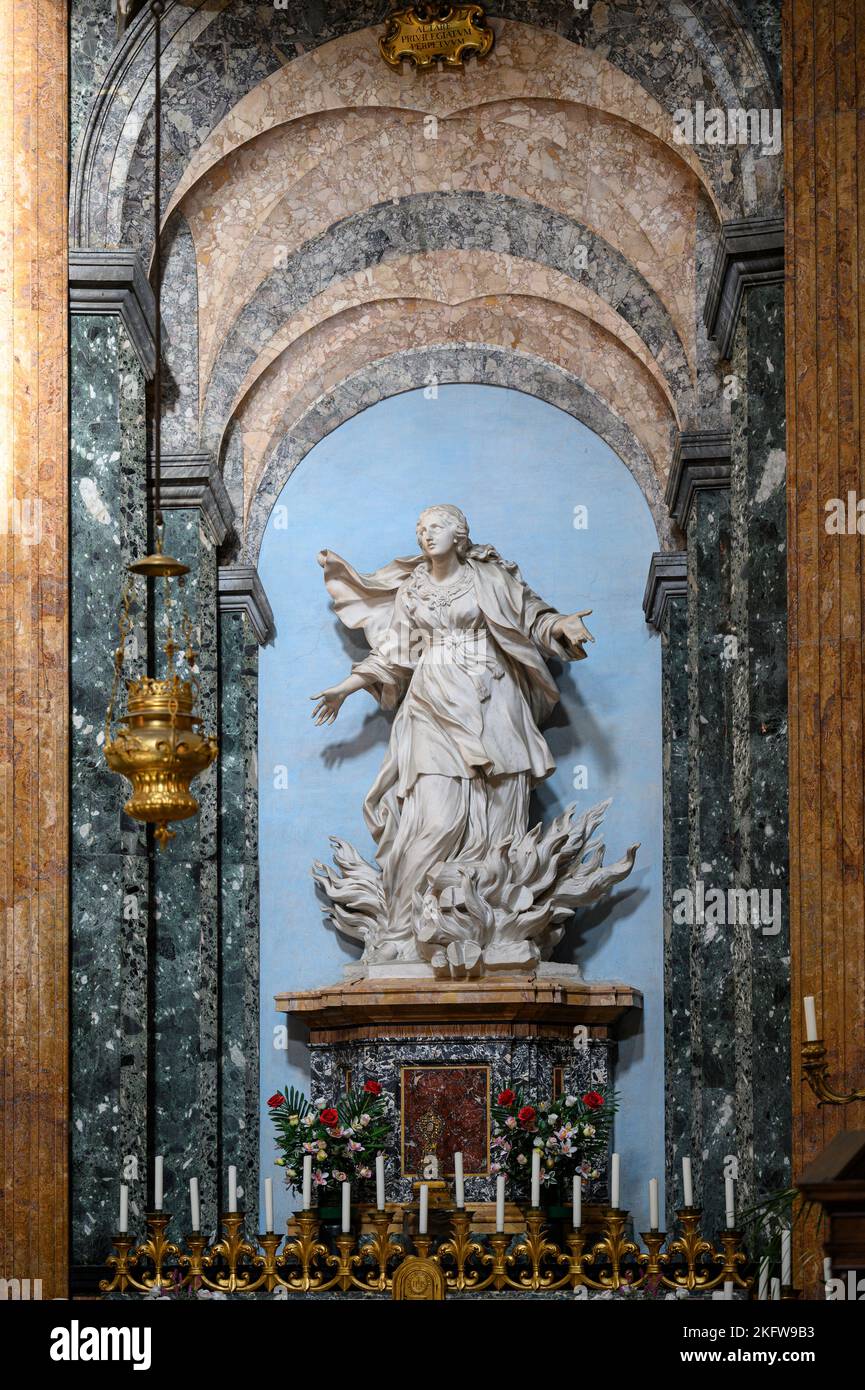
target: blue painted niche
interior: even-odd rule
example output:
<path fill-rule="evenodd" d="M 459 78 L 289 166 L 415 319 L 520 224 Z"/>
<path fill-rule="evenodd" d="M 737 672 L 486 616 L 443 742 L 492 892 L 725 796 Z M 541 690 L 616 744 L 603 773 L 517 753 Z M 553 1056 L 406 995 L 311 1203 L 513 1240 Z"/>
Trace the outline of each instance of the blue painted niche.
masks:
<path fill-rule="evenodd" d="M 641 602 L 656 533 L 647 504 L 631 473 L 605 442 L 564 411 L 519 391 L 481 385 L 445 385 L 432 400 L 422 388 L 384 400 L 342 424 L 307 455 L 286 483 L 270 518 L 259 558 L 260 575 L 274 611 L 278 636 L 260 658 L 259 751 L 261 891 L 261 1104 L 278 1086 L 308 1084 L 306 1050 L 300 1033 L 284 1048 L 274 1047 L 274 993 L 333 982 L 356 950 L 324 924 L 310 875 L 312 860 L 329 858 L 328 835 L 339 834 L 372 858 L 373 846 L 362 820 L 361 803 L 378 770 L 389 733 L 388 719 L 365 691 L 349 698 L 334 725 L 320 730 L 310 722 L 311 695 L 342 678 L 363 647 L 340 626 L 330 608 L 316 554 L 322 546 L 337 551 L 363 572 L 416 550 L 415 519 L 423 507 L 442 500 L 458 504 L 468 516 L 474 541 L 491 541 L 506 558 L 516 560 L 530 585 L 563 612 L 592 608 L 590 659 L 560 673 L 561 704 L 546 732 L 559 767 L 535 799 L 545 820 L 574 799 L 582 806 L 613 797 L 605 825 L 608 858 L 618 857 L 627 844 L 640 842 L 636 870 L 611 901 L 583 917 L 560 945 L 558 959 L 579 959 L 587 977 L 623 980 L 643 990 L 645 1005 L 640 1027 L 620 1042 L 617 1071 L 621 1100 L 615 1143 L 622 1156 L 622 1200 L 638 1221 L 646 1215 L 648 1178 L 663 1178 L 662 802 L 659 639 L 645 625 Z M 278 1175 L 267 1116 L 262 1120 L 262 1175 Z M 276 1182 L 278 1227 L 295 1204 Z"/>

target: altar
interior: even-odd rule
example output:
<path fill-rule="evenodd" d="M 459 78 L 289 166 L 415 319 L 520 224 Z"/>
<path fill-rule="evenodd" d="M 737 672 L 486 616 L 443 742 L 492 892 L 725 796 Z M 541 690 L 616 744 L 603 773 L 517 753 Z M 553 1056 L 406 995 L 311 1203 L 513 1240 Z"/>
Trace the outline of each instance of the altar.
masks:
<path fill-rule="evenodd" d="M 380 1082 L 393 1120 L 394 1142 L 386 1160 L 388 1201 L 407 1206 L 417 1201 L 416 1186 L 429 1171 L 452 1186 L 455 1152 L 464 1156 L 465 1200 L 475 1208 L 475 1222 L 492 1227 L 496 1179 L 491 1171 L 492 1105 L 495 1098 L 508 1090 L 527 1098 L 548 1098 L 613 1089 L 616 1027 L 626 1015 L 641 1008 L 640 991 L 621 983 L 587 982 L 549 964 L 530 976 L 459 981 L 351 978 L 331 987 L 276 995 L 276 1009 L 308 1026 L 310 1054 L 310 1095 L 333 1098 L 368 1077 Z M 586 1185 L 586 1201 L 608 1195 L 608 1165 L 604 1156 L 598 1177 Z"/>

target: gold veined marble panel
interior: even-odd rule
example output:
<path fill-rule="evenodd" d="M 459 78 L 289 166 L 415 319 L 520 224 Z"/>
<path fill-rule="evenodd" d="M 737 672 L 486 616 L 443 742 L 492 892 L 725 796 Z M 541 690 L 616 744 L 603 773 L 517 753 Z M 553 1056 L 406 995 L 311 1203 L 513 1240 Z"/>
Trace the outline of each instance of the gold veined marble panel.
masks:
<path fill-rule="evenodd" d="M 67 1273 L 67 1173 L 68 703 L 68 582 L 66 318 L 67 16 L 62 0 L 7 0 L 0 8 L 0 673 L 0 898 L 3 944 L 2 1034 L 3 1154 L 0 1277 L 40 1280 L 42 1298 L 65 1296 Z"/>

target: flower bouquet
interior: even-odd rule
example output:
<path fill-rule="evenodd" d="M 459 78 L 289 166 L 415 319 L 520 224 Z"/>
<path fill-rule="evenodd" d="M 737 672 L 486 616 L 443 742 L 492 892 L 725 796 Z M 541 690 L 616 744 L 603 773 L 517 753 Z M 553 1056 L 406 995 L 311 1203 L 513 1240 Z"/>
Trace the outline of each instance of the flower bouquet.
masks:
<path fill-rule="evenodd" d="M 505 1173 L 518 1189 L 530 1190 L 532 1154 L 535 1149 L 541 1150 L 540 1180 L 548 1205 L 570 1205 L 574 1175 L 581 1174 L 585 1185 L 599 1177 L 599 1166 L 608 1152 L 613 1118 L 617 1107 L 616 1092 L 602 1088 L 577 1095 L 564 1095 L 552 1100 L 527 1101 L 520 1093 L 507 1089 L 500 1092 L 492 1109 L 494 1132 L 490 1143 L 496 1157 L 490 1168 L 493 1174 Z"/>
<path fill-rule="evenodd" d="M 285 1170 L 286 1185 L 297 1192 L 302 1188 L 304 1155 L 312 1156 L 312 1179 L 320 1207 L 337 1204 L 342 1182 L 350 1181 L 358 1196 L 374 1176 L 375 1157 L 387 1149 L 391 1128 L 379 1081 L 367 1080 L 363 1085 L 346 1092 L 334 1106 L 326 1106 L 324 1101 L 312 1102 L 293 1087 L 274 1094 L 267 1102 L 276 1130 L 276 1145 L 282 1154 L 274 1161 Z"/>

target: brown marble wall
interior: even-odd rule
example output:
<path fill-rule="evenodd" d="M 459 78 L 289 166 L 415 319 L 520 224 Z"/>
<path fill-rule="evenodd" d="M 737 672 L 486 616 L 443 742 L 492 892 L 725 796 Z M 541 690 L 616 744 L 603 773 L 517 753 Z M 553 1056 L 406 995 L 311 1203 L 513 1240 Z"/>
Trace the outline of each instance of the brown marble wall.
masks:
<path fill-rule="evenodd" d="M 813 993 L 837 1088 L 865 1082 L 865 927 L 863 757 L 865 670 L 861 535 L 828 533 L 826 507 L 830 500 L 865 496 L 861 405 L 865 371 L 865 294 L 861 241 L 865 228 L 865 0 L 785 0 L 784 53 L 787 286 L 786 305 L 789 573 L 790 905 L 793 1012 L 794 1175 L 839 1129 L 864 1127 L 864 1106 L 818 1108 L 797 1064 L 802 1030 L 801 997 Z"/>
<path fill-rule="evenodd" d="M 59 0 L 8 0 L 0 9 L 0 670 L 3 674 L 0 690 L 0 903 L 2 907 L 3 1131 L 3 1178 L 0 1202 L 0 1277 L 42 1280 L 43 1298 L 65 1294 L 67 1263 L 67 942 L 68 774 L 66 248 L 67 137 L 67 6 Z"/>

